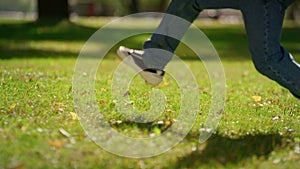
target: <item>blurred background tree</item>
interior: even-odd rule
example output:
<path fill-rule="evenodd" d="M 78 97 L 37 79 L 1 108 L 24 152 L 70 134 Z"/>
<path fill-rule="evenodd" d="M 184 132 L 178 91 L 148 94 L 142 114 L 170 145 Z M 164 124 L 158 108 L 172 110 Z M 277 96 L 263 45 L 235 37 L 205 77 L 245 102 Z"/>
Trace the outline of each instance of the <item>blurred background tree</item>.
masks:
<path fill-rule="evenodd" d="M 287 11 L 286 16 L 289 20 L 298 21 L 300 20 L 300 0 L 295 0 L 295 2 L 289 7 Z"/>
<path fill-rule="evenodd" d="M 67 19 L 69 19 L 69 7 L 68 0 L 37 0 L 37 4 L 38 18 L 39 21 L 44 21 L 53 20 L 57 21 Z"/>
<path fill-rule="evenodd" d="M 139 12 L 164 12 L 169 2 L 169 0 L 92 0 L 86 1 L 88 0 L 69 0 L 72 1 L 72 10 L 80 15 L 90 16 L 91 13 L 94 13 L 94 15 L 99 16 L 119 16 L 126 15 Z M 89 10 L 91 10 L 94 12 L 89 12 Z"/>
<path fill-rule="evenodd" d="M 8 15 L 5 13 L 9 13 L 9 15 L 13 15 L 14 12 L 20 16 L 27 16 L 29 13 L 32 19 L 37 19 L 40 21 L 45 20 L 64 20 L 69 19 L 69 16 L 121 16 L 139 12 L 164 12 L 168 5 L 171 0 L 12 0 L 0 0 L 0 18 Z M 295 2 L 288 8 L 286 16 L 290 20 L 296 21 L 300 22 L 300 0 L 295 0 Z M 226 12 L 217 12 L 218 16 L 226 16 Z M 211 15 L 206 15 L 207 18 Z"/>

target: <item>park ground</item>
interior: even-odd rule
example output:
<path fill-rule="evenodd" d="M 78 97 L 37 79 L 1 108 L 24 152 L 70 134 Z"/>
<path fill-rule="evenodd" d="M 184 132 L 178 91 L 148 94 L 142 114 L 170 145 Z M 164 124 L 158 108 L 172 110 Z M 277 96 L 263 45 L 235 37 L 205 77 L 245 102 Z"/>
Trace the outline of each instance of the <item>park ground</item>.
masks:
<path fill-rule="evenodd" d="M 300 165 L 300 102 L 296 99 L 285 89 L 258 73 L 253 66 L 247 47 L 246 35 L 242 25 L 226 25 L 215 22 L 196 22 L 197 26 L 206 34 L 216 48 L 222 61 L 226 75 L 227 85 L 226 107 L 217 130 L 209 140 L 202 144 L 198 144 L 198 136 L 207 116 L 210 104 L 210 84 L 208 76 L 202 63 L 184 45 L 180 46 L 177 52 L 193 72 L 199 85 L 200 103 L 200 109 L 194 126 L 185 139 L 168 152 L 151 158 L 133 159 L 116 156 L 105 151 L 91 141 L 82 128 L 73 105 L 72 88 L 72 78 L 77 57 L 86 40 L 99 28 L 111 20 L 108 18 L 81 19 L 71 22 L 61 22 L 54 24 L 40 24 L 27 21 L 16 21 L 6 20 L 0 21 L 0 159 L 0 168 L 24 169 L 29 168 L 103 168 L 121 169 L 126 168 L 175 168 L 232 169 L 236 168 L 245 169 L 297 169 Z M 175 82 L 169 75 L 157 89 L 164 91 L 167 97 L 166 108 L 162 115 L 152 123 L 141 125 L 126 121 L 126 117 L 121 116 L 117 111 L 115 100 L 111 99 L 110 87 L 113 71 L 120 62 L 116 57 L 114 53 L 117 44 L 102 62 L 101 69 L 97 74 L 96 83 L 96 98 L 105 117 L 115 129 L 122 133 L 136 137 L 160 135 L 164 128 L 168 127 L 171 121 L 175 121 L 180 107 L 180 94 Z M 300 63 L 300 26 L 292 23 L 286 22 L 284 27 L 282 40 L 283 44 L 294 56 L 296 60 Z M 130 98 L 134 106 L 138 109 L 144 111 L 150 107 L 148 97 L 152 87 L 144 84 L 140 77 L 136 77 L 130 89 Z M 149 35 L 142 35 L 129 38 L 118 43 L 140 48 L 143 41 L 147 39 Z M 147 22 L 139 29 L 146 29 L 150 23 L 137 18 L 135 22 Z M 129 28 L 125 26 L 117 28 L 123 31 Z M 157 121 L 164 121 L 162 125 L 157 125 Z"/>

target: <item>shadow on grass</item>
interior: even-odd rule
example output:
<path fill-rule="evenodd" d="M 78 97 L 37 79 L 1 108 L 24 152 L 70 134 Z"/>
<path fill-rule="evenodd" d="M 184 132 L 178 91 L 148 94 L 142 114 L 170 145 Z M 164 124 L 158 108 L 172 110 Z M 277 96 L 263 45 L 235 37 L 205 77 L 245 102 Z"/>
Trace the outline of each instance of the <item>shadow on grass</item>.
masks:
<path fill-rule="evenodd" d="M 0 31 L 2 32 L 0 36 L 1 39 L 28 40 L 37 40 L 35 41 L 44 40 L 67 41 L 86 41 L 96 30 L 97 29 L 81 26 L 80 26 L 71 22 L 66 21 L 62 21 L 54 23 L 50 22 L 42 22 L 44 23 L 36 22 L 19 23 L 11 24 L 13 23 L 7 24 L 0 24 Z"/>
<path fill-rule="evenodd" d="M 75 50 L 69 51 L 65 51 L 53 49 L 46 51 L 44 49 L 34 48 L 36 49 L 28 48 L 19 49 L 19 46 L 30 41 L 40 42 L 41 44 L 45 41 L 54 41 L 66 43 L 71 42 L 77 42 L 83 45 L 93 33 L 95 33 L 98 29 L 81 25 L 79 24 L 66 21 L 55 23 L 34 23 L 36 22 L 20 23 L 0 24 L 0 40 L 1 44 L 0 49 L 0 59 L 21 58 L 41 58 L 72 57 L 76 58 L 81 50 L 74 46 Z M 250 57 L 247 46 L 247 38 L 244 30 L 242 26 L 235 26 L 237 27 L 209 28 L 201 29 L 207 36 L 210 39 L 217 50 L 222 60 L 236 60 L 241 61 L 246 60 L 250 60 Z M 300 50 L 299 48 L 295 49 L 294 44 L 299 42 L 299 28 L 288 28 L 284 30 L 283 39 L 284 43 L 291 52 L 299 56 Z M 134 48 L 141 48 L 143 43 L 149 36 L 149 34 L 144 34 L 142 35 L 123 40 L 112 49 L 110 53 L 114 52 L 117 45 L 123 45 Z M 198 60 L 198 58 L 190 52 L 186 52 L 186 48 L 179 48 L 178 54 L 183 54 L 182 59 L 187 60 Z M 117 38 L 120 33 L 124 34 L 124 33 L 135 30 L 125 28 L 115 28 L 111 30 L 111 38 Z M 9 42 L 10 47 L 7 47 L 6 41 Z M 146 31 L 148 29 L 142 29 Z"/>
<path fill-rule="evenodd" d="M 1 50 L 1 46 L 0 48 L 1 54 L 0 59 L 4 59 L 23 58 L 76 58 L 78 55 L 79 54 L 75 52 L 63 51 L 48 50 L 42 49 L 21 49 L 15 50 L 11 49 Z"/>
<path fill-rule="evenodd" d="M 207 141 L 205 148 L 201 151 L 196 151 L 192 153 L 187 156 L 182 157 L 177 161 L 176 168 L 196 168 L 204 164 L 208 164 L 217 166 L 218 165 L 225 165 L 229 164 L 238 163 L 244 160 L 250 160 L 254 156 L 260 158 L 266 159 L 271 152 L 277 148 L 282 147 L 284 142 L 282 136 L 274 134 L 269 135 L 263 135 L 245 136 L 239 139 L 234 139 L 226 138 L 219 136 L 214 136 Z"/>
<path fill-rule="evenodd" d="M 278 134 L 259 134 L 257 135 L 251 135 L 239 136 L 239 138 L 233 138 L 225 137 L 218 135 L 214 135 L 203 144 L 199 144 L 197 150 L 185 156 L 178 158 L 176 163 L 173 168 L 197 168 L 202 165 L 206 165 L 213 166 L 233 164 L 239 163 L 245 160 L 252 160 L 253 157 L 257 157 L 259 159 L 267 159 L 271 152 L 277 149 L 288 146 L 286 140 L 288 139 L 283 137 Z M 139 124 L 125 121 L 121 124 L 113 124 L 112 126 L 118 129 L 125 129 L 129 126 L 136 126 L 144 131 L 153 132 L 152 129 L 155 128 L 159 128 L 163 132 L 171 126 L 152 124 L 154 123 L 143 123 Z M 186 136 L 184 144 L 190 145 L 198 142 L 198 134 L 193 132 Z"/>

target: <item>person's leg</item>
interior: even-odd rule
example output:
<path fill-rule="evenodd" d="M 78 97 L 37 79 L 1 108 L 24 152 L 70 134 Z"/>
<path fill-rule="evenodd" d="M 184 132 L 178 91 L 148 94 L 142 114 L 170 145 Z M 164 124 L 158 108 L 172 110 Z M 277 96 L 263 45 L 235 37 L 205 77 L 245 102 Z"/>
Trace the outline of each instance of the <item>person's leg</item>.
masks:
<path fill-rule="evenodd" d="M 204 9 L 211 9 L 230 8 L 239 9 L 239 0 L 172 0 L 166 12 L 168 15 L 165 16 L 158 27 L 156 32 L 152 35 L 150 39 L 144 43 L 144 50 L 145 52 L 143 58 L 144 62 L 147 67 L 152 68 L 163 70 L 172 57 L 174 52 L 178 45 L 180 40 L 188 29 L 190 25 L 197 17 L 199 13 Z M 155 53 L 155 50 L 151 52 L 151 48 L 156 48 L 166 50 L 170 52 L 167 55 L 165 51 L 162 57 L 160 53 Z M 180 17 L 188 22 L 183 22 L 175 18 Z M 158 33 L 163 32 L 169 36 L 165 36 Z M 176 39 L 172 38 L 171 39 L 172 35 L 176 35 Z M 169 16 L 173 15 L 177 17 Z"/>
<path fill-rule="evenodd" d="M 282 27 L 285 10 L 288 5 L 293 1 L 291 0 L 241 0 L 241 10 L 243 14 L 247 35 L 249 44 L 249 48 L 254 64 L 256 68 L 259 72 L 273 80 L 277 81 L 279 84 L 288 89 L 297 97 L 300 98 L 300 65 L 295 62 L 292 57 L 290 53 L 284 48 L 280 44 Z"/>

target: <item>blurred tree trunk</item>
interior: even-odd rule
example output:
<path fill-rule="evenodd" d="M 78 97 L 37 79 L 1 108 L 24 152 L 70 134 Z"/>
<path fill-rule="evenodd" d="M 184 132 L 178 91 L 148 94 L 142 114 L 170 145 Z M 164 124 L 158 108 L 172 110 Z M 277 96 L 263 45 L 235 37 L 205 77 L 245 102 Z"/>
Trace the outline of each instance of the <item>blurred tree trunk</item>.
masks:
<path fill-rule="evenodd" d="M 129 12 L 132 13 L 138 13 L 139 11 L 138 7 L 139 9 L 139 1 L 137 0 L 130 0 L 128 8 L 129 8 Z"/>
<path fill-rule="evenodd" d="M 128 14 L 130 14 L 139 12 L 139 0 L 120 0 L 124 7 L 125 7 L 127 15 Z"/>
<path fill-rule="evenodd" d="M 300 5 L 299 1 L 296 0 L 292 5 L 291 3 L 291 6 L 287 9 L 286 14 L 286 18 L 289 20 L 293 21 L 297 21 L 298 18 L 299 20 L 299 13 L 300 15 L 299 9 L 300 11 Z"/>
<path fill-rule="evenodd" d="M 53 21 L 57 21 L 65 19 L 69 19 L 69 9 L 68 0 L 38 0 L 38 20 L 41 21 L 46 21 L 50 20 Z"/>

